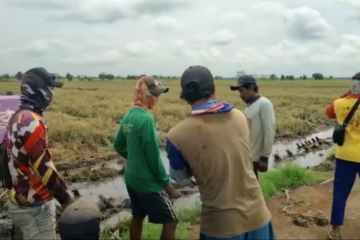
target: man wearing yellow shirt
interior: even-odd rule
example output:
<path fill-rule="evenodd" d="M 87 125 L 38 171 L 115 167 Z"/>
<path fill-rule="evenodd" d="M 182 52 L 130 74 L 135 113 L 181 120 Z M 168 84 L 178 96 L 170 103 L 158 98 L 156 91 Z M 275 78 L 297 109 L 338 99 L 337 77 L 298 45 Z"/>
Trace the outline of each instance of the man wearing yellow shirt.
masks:
<path fill-rule="evenodd" d="M 335 155 L 336 159 L 336 167 L 334 179 L 332 212 L 331 221 L 332 229 L 329 233 L 329 239 L 341 239 L 340 234 L 340 226 L 343 225 L 346 202 L 355 181 L 357 173 L 360 177 L 360 155 L 359 151 L 360 145 L 360 111 L 357 110 L 346 127 L 344 144 L 341 146 L 336 145 L 336 151 Z M 331 106 L 326 109 L 326 114 L 329 118 L 336 119 L 338 123 L 342 125 L 346 117 L 360 96 L 360 73 L 357 73 L 352 79 L 351 91 L 342 96 L 334 102 Z"/>

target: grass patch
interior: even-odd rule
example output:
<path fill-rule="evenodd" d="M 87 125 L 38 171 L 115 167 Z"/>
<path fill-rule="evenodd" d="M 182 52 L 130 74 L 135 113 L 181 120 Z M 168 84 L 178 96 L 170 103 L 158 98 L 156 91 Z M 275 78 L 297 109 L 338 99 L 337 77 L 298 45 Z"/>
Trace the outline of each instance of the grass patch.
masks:
<path fill-rule="evenodd" d="M 307 169 L 293 163 L 288 164 L 280 165 L 278 169 L 273 171 L 268 172 L 260 175 L 260 183 L 265 199 L 275 195 L 284 188 L 288 189 L 306 185 L 313 185 L 325 180 L 325 174 L 321 172 L 315 171 L 311 169 Z"/>
<path fill-rule="evenodd" d="M 265 199 L 275 195 L 283 188 L 289 189 L 305 185 L 313 185 L 325 180 L 325 175 L 324 173 L 304 168 L 292 163 L 287 163 L 289 164 L 280 165 L 278 169 L 260 175 L 260 183 Z M 179 219 L 176 235 L 177 239 L 188 239 L 188 231 L 192 225 L 199 223 L 201 210 L 201 205 L 197 204 L 196 206 L 189 208 L 183 208 L 178 211 Z M 145 222 L 143 230 L 143 239 L 159 239 L 161 234 L 162 226 Z M 119 237 L 121 239 L 130 239 L 128 226 L 130 221 L 126 219 L 122 225 L 122 230 Z M 108 231 L 112 231 L 110 227 L 105 227 L 101 235 L 101 239 L 115 239 Z"/>

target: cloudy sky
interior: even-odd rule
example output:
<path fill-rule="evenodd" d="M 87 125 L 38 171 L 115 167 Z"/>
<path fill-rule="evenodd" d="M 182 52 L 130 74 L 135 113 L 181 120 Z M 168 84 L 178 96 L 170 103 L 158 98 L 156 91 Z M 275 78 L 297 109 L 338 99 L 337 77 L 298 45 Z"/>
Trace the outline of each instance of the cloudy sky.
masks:
<path fill-rule="evenodd" d="M 0 72 L 13 74 L 37 66 L 44 66 L 52 72 L 93 75 L 103 71 L 117 75 L 142 74 L 181 75 L 184 69 L 191 65 L 203 65 L 208 67 L 214 75 L 233 76 L 240 70 L 254 74 L 293 74 L 297 76 L 317 72 L 337 76 L 350 76 L 360 70 L 360 0 L 276 0 L 272 1 L 214 0 L 0 0 Z"/>

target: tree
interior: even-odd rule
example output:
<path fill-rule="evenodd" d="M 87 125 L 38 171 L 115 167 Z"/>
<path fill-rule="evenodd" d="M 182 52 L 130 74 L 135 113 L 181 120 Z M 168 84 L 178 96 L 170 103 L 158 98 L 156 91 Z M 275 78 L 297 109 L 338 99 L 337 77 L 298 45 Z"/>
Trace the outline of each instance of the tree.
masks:
<path fill-rule="evenodd" d="M 106 74 L 105 78 L 106 76 L 106 79 L 111 80 L 112 80 L 116 77 L 112 74 Z"/>
<path fill-rule="evenodd" d="M 315 73 L 311 76 L 316 80 L 323 80 L 324 78 L 323 74 L 321 73 Z"/>
<path fill-rule="evenodd" d="M 329 79 L 333 79 L 333 76 L 329 76 Z"/>
<path fill-rule="evenodd" d="M 303 80 L 306 80 L 307 78 L 308 77 L 304 74 L 302 77 Z"/>
<path fill-rule="evenodd" d="M 281 75 L 281 80 L 284 80 L 285 78 L 285 76 L 283 75 Z"/>
<path fill-rule="evenodd" d="M 22 78 L 23 74 L 23 73 L 19 71 L 19 73 L 18 71 L 15 75 L 15 78 L 19 80 Z"/>
<path fill-rule="evenodd" d="M 278 77 L 274 74 L 271 74 L 270 77 L 271 80 L 276 80 L 277 78 Z"/>
<path fill-rule="evenodd" d="M 292 75 L 290 75 L 288 79 L 290 80 L 294 80 L 296 78 Z"/>
<path fill-rule="evenodd" d="M 73 74 L 72 76 L 69 72 L 68 74 L 67 72 L 66 77 L 68 80 L 68 81 L 72 81 L 73 79 Z"/>
<path fill-rule="evenodd" d="M 100 74 L 99 72 L 98 78 L 102 80 L 105 80 L 105 72 L 101 72 Z"/>
<path fill-rule="evenodd" d="M 10 79 L 10 75 L 8 74 L 4 74 L 3 77 L 4 79 L 9 80 Z"/>

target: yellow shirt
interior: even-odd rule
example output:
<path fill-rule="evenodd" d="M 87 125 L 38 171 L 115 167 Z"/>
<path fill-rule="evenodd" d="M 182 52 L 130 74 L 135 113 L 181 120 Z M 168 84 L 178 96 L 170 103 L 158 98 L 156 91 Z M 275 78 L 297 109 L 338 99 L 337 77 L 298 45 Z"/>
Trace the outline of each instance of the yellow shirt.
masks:
<path fill-rule="evenodd" d="M 346 128 L 345 136 L 345 140 L 343 146 L 336 146 L 336 150 L 335 157 L 344 160 L 355 162 L 360 162 L 360 110 L 357 110 L 350 121 Z M 334 103 L 334 111 L 338 124 L 343 124 L 346 117 L 357 100 L 359 96 L 355 97 L 354 95 L 350 95 L 344 98 L 337 99 Z"/>

